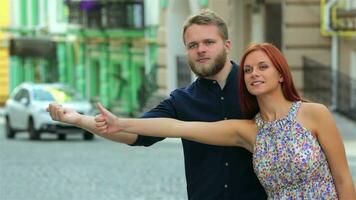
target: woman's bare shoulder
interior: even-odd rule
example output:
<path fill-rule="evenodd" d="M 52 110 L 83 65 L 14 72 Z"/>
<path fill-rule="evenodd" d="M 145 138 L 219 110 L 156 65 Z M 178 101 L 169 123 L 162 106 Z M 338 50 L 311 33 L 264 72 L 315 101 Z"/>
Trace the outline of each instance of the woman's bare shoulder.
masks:
<path fill-rule="evenodd" d="M 316 135 L 318 127 L 320 126 L 320 124 L 328 122 L 331 117 L 331 115 L 329 109 L 324 105 L 319 103 L 307 102 L 303 102 L 298 112 L 297 117 L 297 121 L 298 121 L 306 128 Z"/>
<path fill-rule="evenodd" d="M 327 106 L 323 105 L 325 104 L 310 102 L 303 102 L 300 108 L 300 110 L 301 114 L 306 116 L 313 117 L 317 117 L 324 114 L 330 113 L 330 112 Z"/>

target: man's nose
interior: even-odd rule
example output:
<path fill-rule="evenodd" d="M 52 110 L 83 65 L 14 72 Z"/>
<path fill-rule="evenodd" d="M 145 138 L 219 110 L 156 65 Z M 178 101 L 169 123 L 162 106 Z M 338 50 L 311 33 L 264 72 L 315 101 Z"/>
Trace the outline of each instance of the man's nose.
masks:
<path fill-rule="evenodd" d="M 207 48 L 206 45 L 202 44 L 199 44 L 197 49 L 198 51 L 198 53 L 202 53 L 206 52 Z"/>

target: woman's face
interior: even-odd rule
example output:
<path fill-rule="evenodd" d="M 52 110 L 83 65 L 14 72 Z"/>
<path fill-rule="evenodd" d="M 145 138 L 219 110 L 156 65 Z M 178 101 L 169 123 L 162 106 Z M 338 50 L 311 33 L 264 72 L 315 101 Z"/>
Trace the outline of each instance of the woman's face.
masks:
<path fill-rule="evenodd" d="M 283 81 L 283 79 L 269 58 L 264 52 L 260 50 L 256 50 L 247 55 L 243 68 L 244 74 L 245 83 L 248 91 L 253 95 L 258 96 L 267 94 L 271 93 L 275 91 L 281 91 L 281 84 Z"/>

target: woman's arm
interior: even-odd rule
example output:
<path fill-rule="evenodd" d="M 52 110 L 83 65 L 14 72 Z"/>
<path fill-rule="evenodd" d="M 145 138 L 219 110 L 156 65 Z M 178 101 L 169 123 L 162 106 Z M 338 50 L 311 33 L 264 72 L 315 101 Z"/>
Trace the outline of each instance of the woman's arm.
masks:
<path fill-rule="evenodd" d="M 127 118 L 118 118 L 99 104 L 97 106 L 101 113 L 95 119 L 98 130 L 104 134 L 109 134 L 121 131 L 142 135 L 164 137 L 179 137 L 194 141 L 213 145 L 228 146 L 240 146 L 252 151 L 253 143 L 250 138 L 254 139 L 257 131 L 257 127 L 253 120 L 229 120 L 214 122 L 186 122 L 168 118 L 135 119 Z"/>
<path fill-rule="evenodd" d="M 321 146 L 327 158 L 339 197 L 339 199 L 356 199 L 355 188 L 353 183 L 351 173 L 347 161 L 344 146 L 342 139 L 331 114 L 329 110 L 324 106 L 320 104 L 312 104 L 309 110 L 311 115 L 313 116 L 313 121 L 315 121 L 315 129 L 316 135 Z"/>

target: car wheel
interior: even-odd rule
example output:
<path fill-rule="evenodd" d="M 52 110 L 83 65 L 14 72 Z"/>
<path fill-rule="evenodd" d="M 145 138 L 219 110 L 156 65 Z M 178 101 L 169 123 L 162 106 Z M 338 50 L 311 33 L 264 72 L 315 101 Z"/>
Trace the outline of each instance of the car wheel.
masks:
<path fill-rule="evenodd" d="M 6 117 L 5 125 L 6 133 L 6 137 L 10 139 L 16 138 L 15 137 L 16 132 L 11 128 L 10 122 L 8 117 Z"/>
<path fill-rule="evenodd" d="M 83 134 L 83 139 L 86 140 L 93 140 L 94 136 L 95 135 L 87 131 L 86 130 Z"/>
<path fill-rule="evenodd" d="M 58 134 L 57 136 L 58 140 L 66 140 L 66 134 Z"/>
<path fill-rule="evenodd" d="M 30 118 L 28 126 L 28 130 L 30 137 L 31 140 L 39 140 L 40 138 L 40 131 L 36 130 L 34 126 L 34 122 L 32 118 L 31 120 Z"/>

